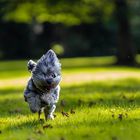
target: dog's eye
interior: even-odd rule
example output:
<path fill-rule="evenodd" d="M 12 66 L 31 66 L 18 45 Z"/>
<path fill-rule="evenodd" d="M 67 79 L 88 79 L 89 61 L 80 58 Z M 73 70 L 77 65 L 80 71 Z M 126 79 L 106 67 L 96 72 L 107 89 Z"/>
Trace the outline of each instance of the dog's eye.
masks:
<path fill-rule="evenodd" d="M 53 72 L 51 75 L 54 79 L 56 76 Z"/>

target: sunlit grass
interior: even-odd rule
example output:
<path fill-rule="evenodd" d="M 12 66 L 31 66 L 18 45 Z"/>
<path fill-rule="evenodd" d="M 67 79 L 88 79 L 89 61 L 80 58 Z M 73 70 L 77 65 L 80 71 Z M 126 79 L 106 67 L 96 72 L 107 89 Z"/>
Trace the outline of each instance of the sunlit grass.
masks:
<path fill-rule="evenodd" d="M 54 121 L 38 121 L 37 114 L 32 114 L 29 110 L 27 103 L 23 100 L 23 92 L 26 82 L 30 75 L 27 71 L 26 66 L 27 61 L 22 61 L 0 62 L 0 82 L 1 83 L 0 90 L 0 139 L 9 140 L 9 139 L 18 140 L 47 140 L 45 139 L 54 140 L 68 140 L 75 139 L 102 140 L 100 139 L 109 140 L 139 140 L 140 128 L 140 79 L 139 75 L 140 71 L 139 68 L 117 67 L 105 66 L 112 63 L 112 57 L 108 61 L 106 57 L 104 62 L 104 57 L 100 58 L 87 58 L 65 59 L 61 60 L 63 66 L 62 71 L 64 83 L 62 80 L 61 87 L 61 93 L 59 102 L 55 113 L 56 117 Z M 62 115 L 62 111 L 69 114 L 67 115 Z M 44 119 L 43 113 L 41 118 Z M 101 62 L 103 64 L 98 64 Z M 86 78 L 89 76 L 91 78 Z"/>

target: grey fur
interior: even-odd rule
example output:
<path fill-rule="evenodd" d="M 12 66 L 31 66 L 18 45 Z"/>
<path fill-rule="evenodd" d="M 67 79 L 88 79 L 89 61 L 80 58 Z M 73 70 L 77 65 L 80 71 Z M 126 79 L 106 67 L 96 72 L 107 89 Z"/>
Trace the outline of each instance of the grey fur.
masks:
<path fill-rule="evenodd" d="M 54 113 L 56 106 L 57 101 L 58 103 L 59 97 L 60 88 L 59 84 L 61 80 L 61 65 L 55 53 L 51 50 L 49 50 L 46 54 L 41 57 L 37 62 L 30 60 L 27 65 L 28 66 L 28 70 L 32 73 L 32 75 L 28 82 L 28 83 L 24 92 L 25 101 L 28 102 L 30 109 L 33 113 L 38 112 L 40 117 L 40 113 L 43 109 L 44 111 L 44 112 L 46 120 L 49 119 L 54 119 L 53 113 Z"/>

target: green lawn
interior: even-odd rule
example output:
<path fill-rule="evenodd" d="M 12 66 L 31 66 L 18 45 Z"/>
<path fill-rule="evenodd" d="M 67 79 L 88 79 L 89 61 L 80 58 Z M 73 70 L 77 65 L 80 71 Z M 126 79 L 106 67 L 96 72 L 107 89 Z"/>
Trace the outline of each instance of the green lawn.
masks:
<path fill-rule="evenodd" d="M 37 114 L 32 114 L 23 98 L 23 91 L 30 74 L 26 68 L 27 61 L 12 61 L 0 62 L 0 140 L 72 140 L 83 140 L 139 140 L 140 138 L 140 72 L 140 68 L 120 67 L 115 67 L 110 65 L 115 61 L 115 57 L 103 57 L 99 58 L 84 58 L 62 59 L 61 62 L 63 67 L 62 68 L 63 79 L 61 83 L 61 92 L 60 99 L 55 112 L 56 116 L 55 120 L 46 122 L 43 120 L 44 116 L 41 116 L 42 120 L 38 122 Z M 62 115 L 62 111 L 65 112 L 66 115 Z"/>

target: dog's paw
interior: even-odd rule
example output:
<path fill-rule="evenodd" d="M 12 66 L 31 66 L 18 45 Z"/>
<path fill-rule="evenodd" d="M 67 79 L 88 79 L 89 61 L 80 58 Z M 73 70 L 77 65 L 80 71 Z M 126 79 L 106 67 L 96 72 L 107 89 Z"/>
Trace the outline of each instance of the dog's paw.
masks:
<path fill-rule="evenodd" d="M 54 116 L 52 115 L 48 115 L 47 118 L 47 120 L 54 120 Z"/>

